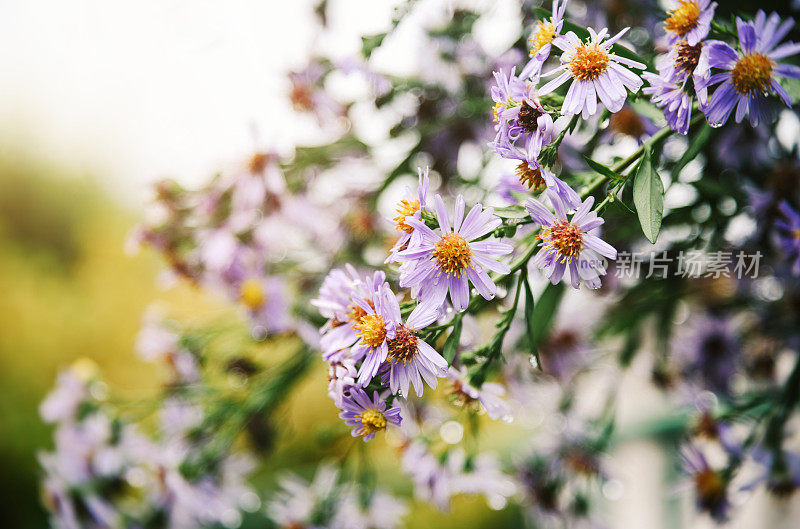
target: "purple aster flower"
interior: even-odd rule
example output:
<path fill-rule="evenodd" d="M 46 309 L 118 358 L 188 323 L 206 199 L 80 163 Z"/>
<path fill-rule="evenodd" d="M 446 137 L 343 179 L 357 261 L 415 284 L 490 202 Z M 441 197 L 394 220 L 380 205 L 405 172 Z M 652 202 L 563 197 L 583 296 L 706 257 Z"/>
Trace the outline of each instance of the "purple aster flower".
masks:
<path fill-rule="evenodd" d="M 522 80 L 532 73 L 529 64 L 521 74 L 520 78 L 515 77 L 513 68 L 508 78 L 501 72 L 493 72 L 498 85 L 491 89 L 492 97 L 495 102 L 494 117 L 497 132 L 495 138 L 490 144 L 493 150 L 502 157 L 509 158 L 518 150 L 514 145 L 521 138 L 528 138 L 531 146 L 535 151 L 537 156 L 542 147 L 550 142 L 554 131 L 554 124 L 551 116 L 546 111 L 539 100 L 535 87 L 538 76 L 537 72 L 534 82 L 528 83 Z"/>
<path fill-rule="evenodd" d="M 402 466 L 404 470 L 411 478 L 415 487 L 414 492 L 417 497 L 435 503 L 440 510 L 447 510 L 451 497 L 455 492 L 451 483 L 451 477 L 448 470 L 436 456 L 430 452 L 429 447 L 421 441 L 414 440 L 404 449 L 402 459 Z"/>
<path fill-rule="evenodd" d="M 438 315 L 438 307 L 420 304 L 410 314 L 405 324 L 397 322 L 395 338 L 387 340 L 388 352 L 386 359 L 389 365 L 388 377 L 391 393 L 396 394 L 399 389 L 403 396 L 408 396 L 409 381 L 413 384 L 417 396 L 421 397 L 423 392 L 423 379 L 431 389 L 436 389 L 438 382 L 437 378 L 446 376 L 448 365 L 446 360 L 432 347 L 417 337 L 416 331 L 425 327 L 434 321 Z"/>
<path fill-rule="evenodd" d="M 40 405 L 40 414 L 45 422 L 50 423 L 68 422 L 76 418 L 80 404 L 87 400 L 89 396 L 88 380 L 73 369 L 68 369 L 58 375 L 56 386 Z"/>
<path fill-rule="evenodd" d="M 407 218 L 420 219 L 422 211 L 426 209 L 429 186 L 429 169 L 422 170 L 420 167 L 418 170 L 419 181 L 416 196 L 408 186 L 405 190 L 405 196 L 398 204 L 396 209 L 397 215 L 391 220 L 396 230 L 400 231 L 401 235 L 390 251 L 390 255 L 386 261 L 387 263 L 397 261 L 397 253 L 402 250 L 406 249 L 411 238 L 414 228 L 405 222 Z"/>
<path fill-rule="evenodd" d="M 567 0 L 561 2 L 554 0 L 550 19 L 539 20 L 529 40 L 530 50 L 530 55 L 534 61 L 538 62 L 540 69 L 542 64 L 546 61 L 550 54 L 553 40 L 559 36 L 563 25 L 563 20 L 566 8 Z"/>
<path fill-rule="evenodd" d="M 800 275 L 800 213 L 792 209 L 785 200 L 779 206 L 779 211 L 783 215 L 783 219 L 776 220 L 775 224 L 777 231 L 777 238 L 783 251 L 792 263 L 792 273 L 795 275 Z"/>
<path fill-rule="evenodd" d="M 358 341 L 358 330 L 356 326 L 367 313 L 356 300 L 359 300 L 369 306 L 373 303 L 373 297 L 378 293 L 389 288 L 383 271 L 377 271 L 371 276 L 361 277 L 354 268 L 349 264 L 343 269 L 334 269 L 329 273 L 320 289 L 318 298 L 310 302 L 317 307 L 322 315 L 330 319 L 321 330 L 323 335 L 320 341 L 324 361 L 337 361 L 347 356 L 347 350 Z"/>
<path fill-rule="evenodd" d="M 705 457 L 697 447 L 690 445 L 683 448 L 681 452 L 684 472 L 690 477 L 695 493 L 697 509 L 708 513 L 716 522 L 723 522 L 727 519 L 730 506 L 728 498 L 728 481 L 721 471 L 711 468 Z"/>
<path fill-rule="evenodd" d="M 321 125 L 328 123 L 342 116 L 346 115 L 347 111 L 345 107 L 337 101 L 325 90 L 323 85 L 327 72 L 320 62 L 311 60 L 306 67 L 300 70 L 289 72 L 288 76 L 291 83 L 289 98 L 295 111 L 313 114 Z"/>
<path fill-rule="evenodd" d="M 504 201 L 510 205 L 516 205 L 519 201 L 515 198 L 514 193 L 520 194 L 528 192 L 528 188 L 520 183 L 520 179 L 516 174 L 506 173 L 501 176 L 500 180 L 495 187 L 495 191 Z"/>
<path fill-rule="evenodd" d="M 615 135 L 620 134 L 632 137 L 640 144 L 647 140 L 651 136 L 660 129 L 650 118 L 638 112 L 630 105 L 626 103 L 621 110 L 610 115 L 609 120 L 608 127 L 601 137 L 602 139 L 610 142 L 614 140 Z"/>
<path fill-rule="evenodd" d="M 589 27 L 590 39 L 584 43 L 572 31 L 555 39 L 553 44 L 564 52 L 560 58 L 561 66 L 544 75 L 548 76 L 563 72 L 538 90 L 540 95 L 550 93 L 570 79 L 573 81 L 565 97 L 561 113 L 567 115 L 582 114 L 584 120 L 595 114 L 598 108 L 598 99 L 611 112 L 617 112 L 622 108 L 627 96 L 626 88 L 632 92 L 637 92 L 643 83 L 640 78 L 624 66 L 641 69 L 646 66 L 639 62 L 618 56 L 610 52 L 610 47 L 627 32 L 628 27 L 606 41 L 608 31 L 605 27 L 598 33 Z"/>
<path fill-rule="evenodd" d="M 506 388 L 501 384 L 489 382 L 484 382 L 479 389 L 470 384 L 466 369 L 463 365 L 459 370 L 452 367 L 449 369 L 448 376 L 452 381 L 452 388 L 449 393 L 457 405 L 466 406 L 475 403 L 480 403 L 480 405 L 493 420 L 512 418 L 512 409 L 503 397 L 506 393 Z"/>
<path fill-rule="evenodd" d="M 523 80 L 515 75 L 516 67 L 512 68 L 507 76 L 501 70 L 493 72 L 493 74 L 496 84 L 491 87 L 490 94 L 495 103 L 493 112 L 494 116 L 493 122 L 498 123 L 502 120 L 506 120 L 517 116 L 507 115 L 507 111 L 509 111 L 518 105 L 526 95 L 528 90 L 527 85 Z"/>
<path fill-rule="evenodd" d="M 568 383 L 581 369 L 587 365 L 591 352 L 589 343 L 585 336 L 580 335 L 583 328 L 577 325 L 573 328 L 565 327 L 553 329 L 539 347 L 538 353 L 542 371 L 563 383 Z M 576 317 L 574 321 L 581 321 L 585 326 L 585 313 L 580 318 Z"/>
<path fill-rule="evenodd" d="M 670 44 L 680 40 L 686 40 L 691 45 L 697 44 L 708 35 L 717 4 L 708 0 L 670 0 L 668 7 L 668 17 L 663 24 L 668 35 Z"/>
<path fill-rule="evenodd" d="M 764 482 L 767 490 L 775 496 L 781 498 L 786 498 L 790 496 L 800 488 L 800 455 L 787 451 L 776 450 L 763 446 L 758 446 L 752 450 L 752 459 L 761 465 L 763 469 L 757 478 L 743 488 L 751 489 Z"/>
<path fill-rule="evenodd" d="M 335 402 L 337 406 L 340 406 L 343 398 L 349 396 L 350 389 L 356 385 L 356 380 L 358 373 L 353 359 L 349 358 L 345 358 L 338 362 L 331 362 L 329 366 L 329 373 L 328 396 Z"/>
<path fill-rule="evenodd" d="M 389 423 L 399 425 L 402 419 L 399 407 L 394 407 L 387 410 L 386 402 L 382 399 L 377 391 L 374 391 L 372 401 L 362 388 L 353 388 L 348 396 L 343 399 L 340 407 L 342 411 L 339 416 L 345 421 L 347 425 L 356 427 L 351 432 L 352 436 L 362 436 L 365 442 L 371 440 L 378 431 L 386 429 Z"/>
<path fill-rule="evenodd" d="M 535 193 L 547 189 L 551 190 L 556 193 L 563 202 L 570 210 L 579 207 L 581 200 L 577 193 L 568 185 L 557 177 L 545 167 L 538 163 L 538 159 L 542 145 L 539 138 L 534 135 L 528 139 L 527 147 L 524 152 L 514 147 L 507 150 L 506 158 L 521 160 L 514 173 L 519 177 L 519 182 Z"/>
<path fill-rule="evenodd" d="M 682 366 L 685 378 L 697 380 L 702 386 L 715 392 L 724 394 L 729 392 L 732 377 L 736 372 L 741 353 L 740 339 L 730 319 L 704 315 L 696 315 L 689 324 L 681 327 L 675 337 L 672 347 Z"/>
<path fill-rule="evenodd" d="M 277 333 L 285 332 L 292 328 L 292 319 L 289 312 L 288 296 L 284 279 L 278 276 L 262 276 L 252 275 L 232 286 L 241 303 L 245 306 L 252 325 L 261 331 Z"/>
<path fill-rule="evenodd" d="M 723 125 L 736 107 L 735 121 L 740 123 L 747 114 L 753 127 L 757 126 L 760 121 L 771 121 L 773 112 L 767 95 L 770 91 L 776 93 L 787 106 L 791 106 L 791 97 L 778 82 L 775 75 L 800 79 L 800 67 L 788 64 L 779 64 L 778 60 L 800 53 L 800 43 L 789 42 L 778 45 L 794 24 L 794 19 L 789 19 L 781 23 L 778 15 L 774 12 L 767 18 L 763 11 L 759 11 L 753 23 L 737 19 L 737 28 L 741 53 L 723 42 L 717 41 L 710 43 L 710 66 L 726 71 L 712 76 L 710 84 L 722 83 L 710 97 L 705 113 L 709 123 L 713 125 Z"/>
<path fill-rule="evenodd" d="M 465 203 L 462 195 L 457 196 L 454 216 L 452 225 L 441 196 L 436 194 L 435 205 L 439 229 L 435 232 L 414 218 L 408 221 L 419 235 L 419 240 L 408 249 L 398 254 L 405 263 L 401 271 L 399 285 L 411 288 L 411 295 L 422 303 L 437 308 L 442 307 L 449 291 L 453 307 L 459 312 L 465 310 L 469 302 L 468 282 L 472 283 L 484 298 L 492 299 L 496 292 L 496 287 L 486 270 L 502 274 L 510 273 L 508 266 L 497 261 L 497 256 L 510 254 L 514 247 L 493 238 L 475 241 L 489 233 L 501 224 L 501 219 L 494 215 L 492 207 L 484 209 L 480 204 L 475 205 L 465 217 Z"/>
<path fill-rule="evenodd" d="M 669 53 L 662 56 L 657 60 L 658 75 L 646 71 L 642 76 L 651 85 L 642 89 L 644 94 L 651 95 L 651 101 L 663 110 L 666 121 L 671 129 L 682 134 L 687 134 L 691 120 L 691 110 L 696 96 L 702 110 L 708 102 L 707 92 L 710 81 L 709 58 L 709 47 L 700 42 L 692 46 L 686 41 L 680 41 L 673 46 Z M 693 91 L 688 91 L 687 81 L 692 80 Z"/>
<path fill-rule="evenodd" d="M 529 199 L 526 206 L 531 218 L 542 226 L 539 237 L 542 241 L 539 251 L 531 262 L 543 270 L 552 283 L 556 284 L 562 280 L 565 270 L 569 268 L 572 287 L 578 289 L 582 280 L 590 288 L 595 289 L 601 287 L 600 276 L 605 275 L 605 263 L 601 256 L 613 259 L 617 256 L 616 250 L 597 236 L 599 226 L 605 221 L 590 209 L 595 201 L 591 196 L 583 202 L 568 221 L 567 210 L 559 196 L 548 190 L 547 195 L 555 211 L 555 215 L 536 199 Z"/>
<path fill-rule="evenodd" d="M 676 79 L 645 72 L 642 77 L 651 85 L 642 89 L 644 94 L 650 95 L 652 103 L 662 109 L 665 118 L 670 128 L 678 133 L 686 135 L 690 127 L 692 107 L 694 99 L 692 94 L 686 92 L 685 87 L 687 78 L 682 81 Z"/>
<path fill-rule="evenodd" d="M 351 327 L 357 332 L 358 341 L 351 349 L 352 358 L 357 359 L 365 358 L 359 369 L 358 385 L 365 386 L 375 376 L 387 357 L 389 350 L 389 341 L 396 337 L 396 329 L 401 317 L 400 307 L 396 297 L 387 284 L 374 293 L 371 300 L 358 297 L 354 299 L 356 306 L 361 308 L 363 315 L 358 316 Z"/>

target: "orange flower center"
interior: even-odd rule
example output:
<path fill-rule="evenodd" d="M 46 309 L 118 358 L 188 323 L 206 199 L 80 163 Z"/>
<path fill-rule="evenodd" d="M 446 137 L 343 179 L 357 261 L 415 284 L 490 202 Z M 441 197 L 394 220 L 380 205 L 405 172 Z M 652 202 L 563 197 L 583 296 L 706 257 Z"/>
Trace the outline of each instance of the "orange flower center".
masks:
<path fill-rule="evenodd" d="M 404 222 L 406 218 L 415 214 L 420 208 L 420 204 L 419 200 L 410 200 L 402 199 L 396 209 L 398 215 L 393 219 L 397 224 L 396 229 L 410 234 L 413 230 L 413 228 Z"/>
<path fill-rule="evenodd" d="M 767 91 L 770 87 L 774 63 L 770 58 L 762 54 L 756 53 L 752 53 L 743 56 L 738 60 L 731 73 L 731 80 L 734 87 L 739 94 L 749 94 L 754 91 Z"/>
<path fill-rule="evenodd" d="M 347 314 L 347 320 L 356 324 L 360 323 L 363 317 L 367 315 L 367 311 L 364 310 L 359 304 L 354 304 L 349 307 L 350 310 Z M 367 304 L 374 309 L 374 305 L 371 300 L 363 299 Z"/>
<path fill-rule="evenodd" d="M 308 86 L 301 84 L 293 84 L 290 94 L 290 100 L 295 110 L 301 112 L 306 112 L 311 111 L 314 107 L 313 94 L 311 90 Z"/>
<path fill-rule="evenodd" d="M 385 325 L 382 316 L 374 314 L 366 314 L 360 318 L 358 322 L 352 325 L 363 342 L 371 347 L 376 348 L 382 344 L 386 335 Z"/>
<path fill-rule="evenodd" d="M 259 174 L 263 172 L 269 160 L 269 155 L 265 153 L 259 152 L 253 155 L 248 163 L 248 167 L 251 173 L 255 174 Z"/>
<path fill-rule="evenodd" d="M 386 418 L 381 412 L 376 409 L 369 409 L 355 416 L 356 419 L 361 421 L 363 426 L 362 435 L 366 435 L 377 432 L 386 428 L 387 424 Z"/>
<path fill-rule="evenodd" d="M 580 227 L 565 221 L 557 221 L 553 226 L 543 229 L 539 236 L 545 243 L 545 246 L 549 246 L 555 249 L 562 257 L 562 261 L 570 261 L 579 255 L 583 247 L 583 242 L 582 231 Z"/>
<path fill-rule="evenodd" d="M 570 69 L 572 74 L 576 79 L 584 81 L 590 81 L 596 79 L 607 70 L 610 60 L 610 54 L 597 43 L 586 43 L 577 47 L 574 55 L 570 63 Z"/>
<path fill-rule="evenodd" d="M 387 359 L 390 363 L 395 364 L 401 362 L 405 365 L 413 359 L 418 351 L 417 340 L 414 330 L 401 324 L 396 330 L 396 338 L 387 341 L 388 349 L 388 354 Z"/>
<path fill-rule="evenodd" d="M 692 0 L 680 0 L 680 5 L 675 9 L 669 12 L 670 16 L 665 20 L 665 30 L 676 34 L 681 37 L 697 26 L 700 13 L 700 8 L 696 1 Z"/>
<path fill-rule="evenodd" d="M 530 56 L 535 56 L 538 51 L 553 40 L 556 34 L 556 28 L 552 21 L 544 22 L 546 21 L 539 21 L 534 34 L 529 39 L 529 43 L 531 46 Z"/>
<path fill-rule="evenodd" d="M 241 282 L 239 296 L 242 303 L 251 310 L 256 310 L 263 306 L 266 297 L 261 282 L 257 279 L 251 278 Z"/>
<path fill-rule="evenodd" d="M 611 115 L 609 122 L 609 126 L 616 131 L 634 137 L 640 137 L 645 131 L 644 123 L 637 113 L 630 107 L 625 106 L 619 111 Z"/>
<path fill-rule="evenodd" d="M 462 272 L 470 266 L 472 252 L 468 243 L 465 238 L 460 235 L 454 233 L 450 233 L 443 236 L 441 240 L 435 245 L 433 256 L 436 260 L 436 266 L 443 272 L 459 276 Z"/>
<path fill-rule="evenodd" d="M 546 187 L 546 183 L 542 176 L 540 168 L 533 168 L 525 161 L 521 161 L 517 167 L 515 173 L 519 178 L 519 182 L 525 185 L 534 192 L 538 192 L 539 189 Z"/>

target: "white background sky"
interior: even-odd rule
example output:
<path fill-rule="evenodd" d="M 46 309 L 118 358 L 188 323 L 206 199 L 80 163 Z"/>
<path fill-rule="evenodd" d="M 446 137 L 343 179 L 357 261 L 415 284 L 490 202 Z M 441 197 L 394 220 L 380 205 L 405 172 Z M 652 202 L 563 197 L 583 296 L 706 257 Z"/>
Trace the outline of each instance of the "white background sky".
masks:
<path fill-rule="evenodd" d="M 20 145 L 35 156 L 62 163 L 98 177 L 114 194 L 140 203 L 147 183 L 167 174 L 187 183 L 202 181 L 219 165 L 250 153 L 256 145 L 252 131 L 255 125 L 262 144 L 284 148 L 307 133 L 308 127 L 292 125 L 293 115 L 287 101 L 286 69 L 301 66 L 317 38 L 312 21 L 313 0 L 138 0 L 134 1 L 84 0 L 28 0 L 13 2 L 0 2 L 0 120 L 2 141 Z M 358 50 L 360 33 L 381 30 L 392 15 L 392 1 L 344 0 L 331 15 L 338 34 L 323 44 L 330 53 L 344 55 Z"/>

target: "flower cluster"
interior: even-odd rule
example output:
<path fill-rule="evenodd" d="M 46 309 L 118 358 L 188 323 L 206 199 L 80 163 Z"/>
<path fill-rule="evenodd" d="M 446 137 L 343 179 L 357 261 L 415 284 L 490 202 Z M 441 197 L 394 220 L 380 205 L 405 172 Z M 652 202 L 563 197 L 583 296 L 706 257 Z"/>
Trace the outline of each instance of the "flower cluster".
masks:
<path fill-rule="evenodd" d="M 800 242 L 796 115 L 772 128 L 773 97 L 793 105 L 786 78 L 800 78 L 800 68 L 785 61 L 800 53 L 800 44 L 785 42 L 794 22 L 762 12 L 727 26 L 711 0 L 672 0 L 660 22 L 633 14 L 612 33 L 601 8 L 554 0 L 550 14 L 526 10 L 522 19 L 531 31 L 501 56 L 483 50 L 472 30 L 478 17 L 465 8 L 446 13 L 444 27 L 425 17 L 419 72 L 408 78 L 384 75 L 373 68 L 371 53 L 392 41 L 390 31 L 362 39 L 362 58 L 341 61 L 319 57 L 289 76 L 291 105 L 340 136 L 329 144 L 296 148 L 293 158 L 260 153 L 195 191 L 167 181 L 158 185 L 152 216 L 131 238 L 160 250 L 174 276 L 227 298 L 250 325 L 247 331 L 215 322 L 190 328 L 148 311 L 135 348 L 142 358 L 165 365 L 168 377 L 155 405 L 154 434 L 102 398 L 105 388 L 85 363 L 63 373 L 40 414 L 56 426 L 54 452 L 41 455 L 47 504 L 56 527 L 237 527 L 246 514 L 281 527 L 396 529 L 409 507 L 374 482 L 392 461 L 374 470 L 368 460 L 376 442 L 390 445 L 416 496 L 446 511 L 458 494 L 482 495 L 493 510 L 517 501 L 528 526 L 598 526 L 592 507 L 600 497 L 621 497 L 623 487 L 605 462 L 610 446 L 624 446 L 629 426 L 615 412 L 630 395 L 630 380 L 649 367 L 651 376 L 635 388 L 674 397 L 676 413 L 656 428 L 630 428 L 634 436 L 680 438 L 683 468 L 699 509 L 721 523 L 732 514 L 735 496 L 761 486 L 780 497 L 800 488 L 800 458 L 790 447 L 800 373 L 796 330 Z M 254 468 L 250 445 L 266 452 L 276 443 L 289 443 L 276 407 L 320 356 L 327 371 L 332 425 L 299 425 L 336 464 L 322 463 L 311 482 L 292 474 L 278 479 L 274 494 L 261 496 L 246 482 Z M 690 253 L 741 250 L 785 260 L 784 266 L 763 266 L 762 275 L 734 276 L 723 263 L 701 278 L 670 272 Z M 337 73 L 360 75 L 374 99 L 346 104 L 333 96 Z M 357 118 L 372 112 L 394 122 L 384 136 L 367 137 Z M 650 256 L 648 275 L 623 273 L 632 254 Z M 735 121 L 752 124 L 716 131 L 736 111 Z M 262 467 L 267 474 L 283 467 L 278 457 Z M 391 169 L 387 145 L 403 154 Z M 665 31 L 656 42 L 647 36 L 656 23 Z M 296 458 L 294 473 L 312 475 Z M 306 395 L 287 406 L 308 406 Z M 398 13 L 395 26 L 414 20 Z M 784 166 L 767 166 L 778 155 Z"/>
<path fill-rule="evenodd" d="M 283 271 L 286 266 L 307 266 L 316 259 L 326 260 L 344 239 L 338 223 L 306 193 L 289 193 L 276 155 L 271 153 L 256 153 L 245 167 L 238 167 L 215 179 L 205 188 L 194 191 L 184 190 L 176 182 L 164 181 L 156 186 L 156 197 L 151 209 L 151 220 L 135 230 L 131 239 L 132 244 L 145 243 L 159 250 L 167 258 L 172 273 L 225 296 L 236 302 L 247 315 L 254 334 L 260 336 L 293 332 L 308 336 L 304 331 L 307 325 L 291 308 L 292 287 Z"/>
<path fill-rule="evenodd" d="M 181 399 L 164 400 L 158 438 L 152 438 L 141 433 L 135 426 L 108 414 L 103 403 L 104 385 L 97 377 L 95 365 L 84 359 L 59 376 L 58 385 L 41 406 L 42 418 L 56 425 L 54 452 L 39 454 L 46 476 L 44 481 L 45 503 L 50 508 L 54 526 L 69 529 L 86 527 L 99 528 L 145 525 L 149 519 L 164 519 L 163 528 L 184 529 L 215 524 L 239 525 L 242 509 L 258 509 L 258 498 L 245 481 L 253 467 L 252 459 L 242 454 L 220 455 L 211 468 L 197 461 L 205 448 L 196 435 L 204 418 L 203 410 Z M 77 490 L 92 491 L 84 495 L 73 494 Z"/>
<path fill-rule="evenodd" d="M 333 465 L 321 465 L 310 483 L 292 474 L 284 476 L 279 483 L 280 488 L 266 508 L 268 517 L 281 527 L 323 527 L 331 529 L 394 529 L 400 526 L 407 511 L 406 503 L 380 490 L 373 490 L 366 494 L 353 485 L 343 482 L 339 472 Z"/>
<path fill-rule="evenodd" d="M 754 127 L 761 122 L 774 120 L 773 103 L 769 96 L 776 93 L 787 106 L 791 106 L 791 98 L 778 81 L 778 76 L 800 79 L 800 68 L 794 65 L 778 63 L 782 59 L 800 53 L 800 44 L 789 42 L 780 44 L 795 22 L 791 19 L 781 22 L 776 12 L 768 16 L 760 10 L 752 22 L 736 18 L 739 51 L 724 41 L 707 39 L 716 4 L 707 1 L 681 0 L 665 23 L 671 47 L 669 53 L 660 57 L 658 63 L 658 75 L 647 73 L 643 76 L 652 85 L 644 90 L 663 111 L 670 128 L 682 134 L 688 133 L 695 96 L 701 110 L 712 126 L 721 126 L 736 108 L 735 121 L 740 123 L 747 115 Z M 709 97 L 708 88 L 720 84 Z"/>

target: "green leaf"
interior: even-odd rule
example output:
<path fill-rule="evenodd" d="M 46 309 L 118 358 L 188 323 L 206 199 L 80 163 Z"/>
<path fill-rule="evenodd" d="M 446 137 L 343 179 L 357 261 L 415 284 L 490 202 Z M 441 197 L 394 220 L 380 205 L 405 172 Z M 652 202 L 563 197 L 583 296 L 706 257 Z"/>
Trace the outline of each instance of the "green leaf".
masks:
<path fill-rule="evenodd" d="M 507 206 L 509 207 L 494 208 L 494 214 L 501 218 L 508 219 L 519 219 L 524 218 L 528 216 L 528 212 L 524 207 L 520 206 Z"/>
<path fill-rule="evenodd" d="M 687 149 L 676 163 L 671 172 L 671 178 L 676 179 L 683 168 L 691 161 L 695 159 L 711 138 L 713 130 L 710 126 L 702 126 L 692 138 Z"/>
<path fill-rule="evenodd" d="M 367 59 L 369 59 L 373 51 L 381 45 L 387 34 L 386 32 L 373 35 L 363 36 L 361 37 L 362 41 L 362 55 Z"/>
<path fill-rule="evenodd" d="M 525 290 L 525 307 L 524 311 L 526 322 L 526 328 L 532 344 L 535 330 L 534 321 L 535 321 L 534 314 L 534 309 L 535 305 L 533 295 L 527 277 L 524 282 Z M 538 368 L 541 369 L 541 365 L 538 353 L 538 349 L 532 347 L 532 353 L 536 359 Z"/>
<path fill-rule="evenodd" d="M 797 104 L 800 100 L 800 79 L 788 78 L 789 77 L 784 77 L 779 80 L 780 85 L 784 88 L 789 95 L 793 104 Z"/>
<path fill-rule="evenodd" d="M 559 304 L 564 292 L 564 286 L 560 283 L 555 285 L 549 283 L 544 290 L 536 303 L 530 310 L 526 307 L 527 328 L 533 351 L 534 351 L 547 335 L 552 321 L 557 311 Z M 529 295 L 526 291 L 526 303 Z"/>
<path fill-rule="evenodd" d="M 651 243 L 655 243 L 660 230 L 663 212 L 664 186 L 653 162 L 651 149 L 647 147 L 644 152 L 642 159 L 636 170 L 633 189 L 633 198 L 642 230 L 644 234 Z"/>
<path fill-rule="evenodd" d="M 617 181 L 625 179 L 625 176 L 620 174 L 616 172 L 610 168 L 600 163 L 595 161 L 588 157 L 584 156 L 587 163 L 592 169 L 602 175 Z"/>
<path fill-rule="evenodd" d="M 620 365 L 624 367 L 628 367 L 638 351 L 641 344 L 641 331 L 638 325 L 630 329 L 630 331 L 625 340 L 622 350 L 620 351 L 619 360 Z"/>
<path fill-rule="evenodd" d="M 443 347 L 443 356 L 448 363 L 451 365 L 457 351 L 460 339 L 462 328 L 462 318 L 461 314 L 457 314 L 454 318 L 453 328 Z"/>

